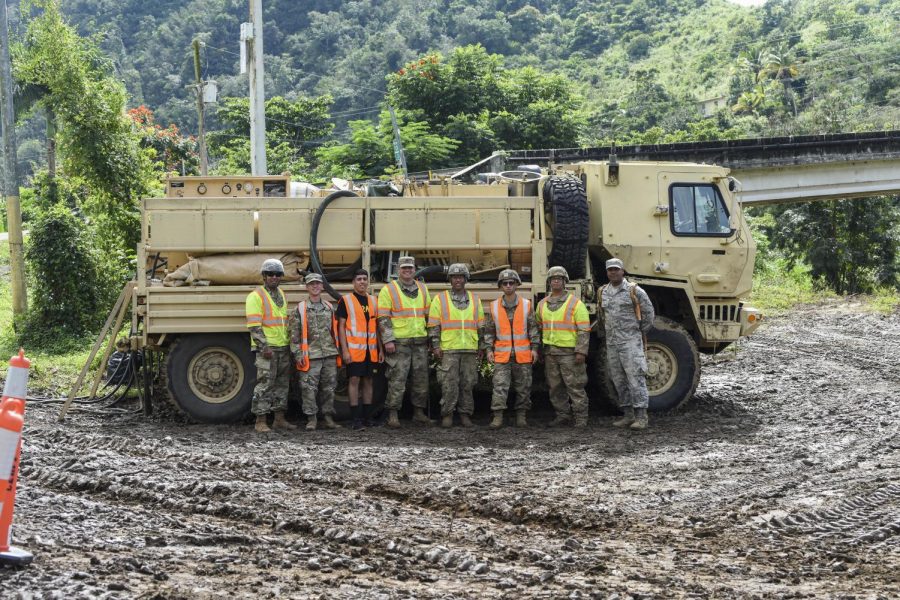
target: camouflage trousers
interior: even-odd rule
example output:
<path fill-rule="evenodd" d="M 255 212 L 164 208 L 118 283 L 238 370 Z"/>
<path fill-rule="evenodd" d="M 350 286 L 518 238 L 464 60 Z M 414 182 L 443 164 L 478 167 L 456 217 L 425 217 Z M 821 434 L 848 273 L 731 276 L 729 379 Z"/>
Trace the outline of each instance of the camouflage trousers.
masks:
<path fill-rule="evenodd" d="M 289 347 L 271 347 L 273 355 L 271 359 L 264 358 L 261 352 L 257 352 L 255 364 L 257 372 L 255 386 L 252 401 L 251 410 L 254 415 L 265 415 L 271 412 L 285 411 L 287 407 L 290 380 L 294 367 Z"/>
<path fill-rule="evenodd" d="M 385 406 L 387 410 L 400 410 L 408 382 L 412 405 L 423 409 L 427 408 L 429 387 L 429 374 L 428 351 L 427 343 L 423 337 L 422 343 L 402 342 L 395 342 L 396 351 L 392 354 L 385 353 L 385 362 L 388 366 L 388 388 Z"/>
<path fill-rule="evenodd" d="M 472 392 L 477 380 L 477 355 L 473 352 L 444 352 L 440 362 L 437 367 L 437 376 L 442 392 L 440 404 L 442 416 L 451 415 L 456 409 L 461 414 L 472 415 L 474 411 L 474 400 Z"/>
<path fill-rule="evenodd" d="M 569 354 L 545 354 L 545 372 L 549 390 L 550 401 L 558 415 L 572 415 L 576 418 L 582 417 L 587 419 L 589 403 L 585 388 L 587 381 L 586 363 L 576 363 L 575 352 Z"/>
<path fill-rule="evenodd" d="M 509 363 L 495 363 L 493 374 L 493 392 L 491 404 L 491 411 L 501 411 L 506 409 L 510 387 L 512 386 L 515 392 L 514 410 L 528 410 L 531 406 L 532 364 L 528 363 L 521 364 L 510 361 Z"/>
<path fill-rule="evenodd" d="M 334 400 L 334 394 L 336 385 L 337 371 L 336 356 L 309 360 L 310 366 L 308 370 L 299 372 L 299 382 L 302 399 L 302 410 L 305 415 L 312 416 L 317 415 L 320 406 L 322 415 L 335 415 Z"/>
<path fill-rule="evenodd" d="M 637 339 L 625 344 L 607 344 L 607 372 L 618 397 L 618 403 L 620 407 L 648 408 L 649 396 L 646 381 L 647 366 L 646 359 L 641 339 Z"/>

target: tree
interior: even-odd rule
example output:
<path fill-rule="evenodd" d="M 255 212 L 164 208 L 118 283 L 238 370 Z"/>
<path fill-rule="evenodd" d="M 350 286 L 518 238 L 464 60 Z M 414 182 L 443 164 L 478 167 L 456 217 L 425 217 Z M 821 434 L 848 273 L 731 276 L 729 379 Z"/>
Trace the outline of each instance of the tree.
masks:
<path fill-rule="evenodd" d="M 267 162 L 269 170 L 274 173 L 288 171 L 295 174 L 304 174 L 310 172 L 316 149 L 323 139 L 332 132 L 334 125 L 330 120 L 329 111 L 333 101 L 329 95 L 315 98 L 299 98 L 292 101 L 276 95 L 265 102 Z M 224 127 L 208 135 L 212 155 L 220 157 L 216 169 L 220 173 L 235 174 L 250 173 L 250 141 L 249 98 L 226 98 L 217 111 L 217 117 Z"/>
<path fill-rule="evenodd" d="M 154 112 L 142 105 L 127 112 L 134 122 L 141 139 L 140 144 L 144 147 L 153 149 L 158 171 L 169 172 L 178 172 L 195 175 L 199 174 L 199 158 L 196 140 L 192 137 L 186 137 L 182 136 L 177 126 L 172 124 L 164 128 L 155 122 Z"/>

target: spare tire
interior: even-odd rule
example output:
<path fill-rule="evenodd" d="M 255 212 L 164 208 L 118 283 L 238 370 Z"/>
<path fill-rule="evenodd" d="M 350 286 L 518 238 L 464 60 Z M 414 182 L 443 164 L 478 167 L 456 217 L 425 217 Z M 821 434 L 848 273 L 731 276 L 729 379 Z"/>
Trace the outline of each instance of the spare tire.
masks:
<path fill-rule="evenodd" d="M 586 257 L 590 226 L 587 196 L 582 182 L 574 177 L 552 176 L 547 179 L 543 189 L 544 202 L 550 206 L 551 228 L 553 233 L 552 246 L 548 259 L 548 266 L 563 266 L 571 279 L 582 279 L 586 273 Z"/>

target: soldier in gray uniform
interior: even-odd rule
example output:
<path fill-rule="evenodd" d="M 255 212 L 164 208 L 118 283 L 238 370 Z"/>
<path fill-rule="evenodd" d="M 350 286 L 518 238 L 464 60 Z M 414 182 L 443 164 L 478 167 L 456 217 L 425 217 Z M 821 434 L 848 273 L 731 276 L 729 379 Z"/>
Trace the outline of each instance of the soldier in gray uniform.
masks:
<path fill-rule="evenodd" d="M 296 358 L 296 367 L 299 372 L 299 380 L 302 398 L 302 409 L 307 418 L 306 430 L 315 430 L 317 426 L 317 414 L 321 405 L 325 428 L 334 429 L 339 427 L 334 421 L 334 392 L 336 385 L 338 350 L 336 338 L 335 308 L 321 297 L 324 283 L 322 276 L 317 273 L 308 273 L 305 278 L 308 299 L 299 303 L 295 310 L 291 311 L 289 317 L 290 343 L 291 352 Z"/>
<path fill-rule="evenodd" d="M 493 419 L 490 425 L 491 430 L 503 427 L 503 416 L 506 408 L 510 386 L 514 388 L 515 396 L 516 427 L 527 427 L 526 414 L 531 405 L 532 366 L 539 361 L 540 335 L 530 299 L 522 298 L 516 293 L 522 279 L 514 269 L 505 269 L 498 275 L 498 286 L 504 294 L 492 303 L 485 315 L 485 322 L 483 347 L 486 351 L 487 361 L 494 364 L 492 403 Z"/>
<path fill-rule="evenodd" d="M 601 303 L 605 327 L 608 374 L 618 396 L 619 404 L 624 413 L 623 417 L 612 424 L 617 427 L 629 427 L 636 430 L 646 429 L 648 423 L 647 409 L 649 398 L 646 382 L 647 366 L 645 352 L 645 336 L 652 327 L 655 316 L 653 306 L 646 292 L 636 285 L 626 280 L 623 262 L 616 257 L 605 262 L 609 283 L 601 289 Z"/>

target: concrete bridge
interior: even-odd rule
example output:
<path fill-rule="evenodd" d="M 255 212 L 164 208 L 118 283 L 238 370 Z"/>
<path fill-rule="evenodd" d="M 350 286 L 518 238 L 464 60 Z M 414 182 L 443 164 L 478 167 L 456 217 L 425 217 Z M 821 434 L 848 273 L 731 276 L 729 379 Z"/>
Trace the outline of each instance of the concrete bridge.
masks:
<path fill-rule="evenodd" d="M 693 162 L 722 165 L 731 169 L 733 175 L 741 184 L 738 198 L 745 206 L 842 198 L 864 197 L 900 193 L 900 131 L 869 132 L 665 144 L 588 148 L 508 151 L 504 154 L 508 169 L 511 165 L 561 163 L 589 160 L 607 160 L 613 151 L 621 161 L 635 160 Z"/>

